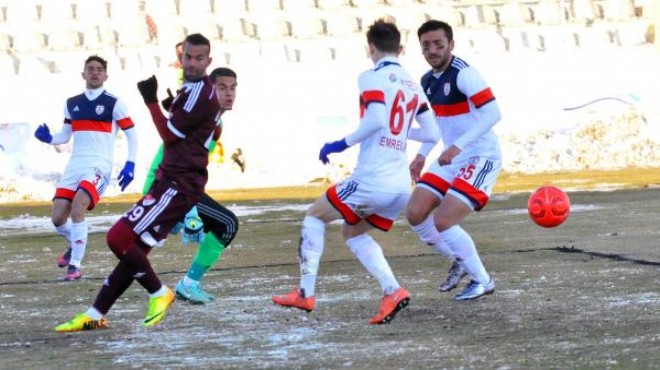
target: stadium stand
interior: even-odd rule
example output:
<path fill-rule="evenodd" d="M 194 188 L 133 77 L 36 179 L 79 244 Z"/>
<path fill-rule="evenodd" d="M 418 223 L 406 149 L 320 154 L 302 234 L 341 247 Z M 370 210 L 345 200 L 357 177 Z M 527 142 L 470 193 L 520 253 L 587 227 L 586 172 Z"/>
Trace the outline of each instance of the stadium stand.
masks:
<path fill-rule="evenodd" d="M 225 14 L 239 14 L 243 12 L 247 11 L 245 5 L 245 0 L 211 0 L 213 12 L 220 15 Z"/>
<path fill-rule="evenodd" d="M 206 0 L 178 0 L 178 14 L 183 17 L 191 17 L 202 16 L 207 15 L 212 13 L 212 5 L 210 1 Z"/>
<path fill-rule="evenodd" d="M 44 33 L 35 28 L 30 28 L 24 27 L 17 30 L 17 31 L 13 36 L 12 48 L 15 53 L 34 53 L 43 51 L 46 45 Z"/>
<path fill-rule="evenodd" d="M 14 77 L 17 71 L 17 67 L 14 58 L 8 54 L 4 50 L 0 52 L 0 77 L 5 82 L 9 79 Z"/>
<path fill-rule="evenodd" d="M 35 1 L 31 0 L 21 0 L 19 1 L 15 1 L 7 2 L 5 6 L 5 18 L 6 22 L 10 24 L 19 25 L 23 23 L 28 22 L 38 21 L 38 16 L 37 5 Z"/>
<path fill-rule="evenodd" d="M 120 64 L 127 70 L 164 68 L 171 58 L 173 46 L 191 33 L 201 32 L 212 40 L 217 60 L 237 67 L 239 63 L 269 62 L 307 64 L 326 62 L 348 63 L 351 58 L 366 59 L 364 32 L 375 19 L 382 18 L 395 21 L 402 31 L 411 60 L 419 57 L 416 32 L 420 24 L 431 18 L 447 21 L 456 29 L 457 50 L 479 53 L 564 50 L 637 45 L 648 42 L 648 31 L 651 0 L 303 0 L 0 0 L 0 51 L 8 50 L 2 58 L 3 75 L 18 72 L 23 60 L 41 58 L 41 69 L 55 73 L 66 69 L 65 58 L 74 58 L 76 53 L 97 53 Z"/>
<path fill-rule="evenodd" d="M 357 17 L 348 15 L 342 14 L 338 12 L 327 12 L 331 14 L 325 15 L 324 16 L 326 27 L 326 34 L 331 37 L 342 37 L 357 34 L 359 31 L 359 25 Z"/>
<path fill-rule="evenodd" d="M 74 4 L 74 9 L 75 19 L 79 22 L 94 24 L 100 22 L 104 22 L 108 20 L 108 10 L 107 3 L 102 0 L 77 0 Z"/>
<path fill-rule="evenodd" d="M 117 21 L 124 23 L 129 19 L 134 19 L 138 18 L 141 14 L 143 10 L 142 4 L 139 2 L 128 0 L 120 1 L 109 1 L 106 3 L 108 7 L 110 20 Z"/>
<path fill-rule="evenodd" d="M 80 36 L 77 30 L 71 28 L 64 24 L 65 25 L 59 24 L 51 25 L 46 32 L 46 39 L 48 50 L 55 51 L 71 51 L 78 50 L 81 45 Z"/>
<path fill-rule="evenodd" d="M 53 23 L 58 22 L 68 22 L 72 20 L 74 15 L 73 8 L 74 8 L 73 3 L 69 0 L 49 0 L 45 1 L 42 1 L 40 7 L 40 18 L 41 22 Z"/>
<path fill-rule="evenodd" d="M 245 0 L 245 7 L 248 12 L 255 13 L 268 13 L 277 10 L 281 10 L 280 0 Z"/>
<path fill-rule="evenodd" d="M 315 16 L 293 16 L 288 18 L 291 25 L 291 35 L 296 38 L 301 38 L 305 39 L 312 38 L 317 38 L 325 35 L 326 31 L 325 32 L 326 27 L 325 23 L 322 19 Z"/>
<path fill-rule="evenodd" d="M 316 4 L 315 0 L 281 0 L 281 9 L 287 12 L 310 12 L 314 9 L 316 9 Z"/>
<path fill-rule="evenodd" d="M 345 8 L 350 6 L 350 0 L 317 0 L 316 3 L 318 9 L 325 10 L 340 9 Z"/>

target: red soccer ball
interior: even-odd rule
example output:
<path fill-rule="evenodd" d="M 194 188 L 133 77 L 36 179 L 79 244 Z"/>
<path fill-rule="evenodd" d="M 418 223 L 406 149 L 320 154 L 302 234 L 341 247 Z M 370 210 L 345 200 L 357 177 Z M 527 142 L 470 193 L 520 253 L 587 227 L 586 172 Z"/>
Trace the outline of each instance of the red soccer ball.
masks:
<path fill-rule="evenodd" d="M 528 212 L 531 219 L 540 226 L 548 228 L 552 228 L 560 225 L 566 220 L 570 213 L 570 199 L 564 191 L 554 186 L 542 186 L 530 195 L 528 202 Z"/>

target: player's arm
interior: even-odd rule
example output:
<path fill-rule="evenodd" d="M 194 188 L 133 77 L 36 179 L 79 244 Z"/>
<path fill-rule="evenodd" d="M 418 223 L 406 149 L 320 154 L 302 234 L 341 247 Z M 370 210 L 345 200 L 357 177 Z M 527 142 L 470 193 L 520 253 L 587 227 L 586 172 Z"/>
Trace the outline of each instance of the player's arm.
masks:
<path fill-rule="evenodd" d="M 158 85 L 155 76 L 153 76 L 145 80 L 138 82 L 137 86 L 149 111 L 158 133 L 161 138 L 166 145 L 174 143 L 180 140 L 180 136 L 170 130 L 169 120 L 165 117 L 158 103 L 157 90 Z"/>
<path fill-rule="evenodd" d="M 127 139 L 128 147 L 127 161 L 135 163 L 136 159 L 138 142 L 137 137 L 137 133 L 134 127 L 134 123 L 128 113 L 126 106 L 122 101 L 118 99 L 113 110 L 113 119 L 124 133 Z"/>
<path fill-rule="evenodd" d="M 65 119 L 61 129 L 59 132 L 52 134 L 52 139 L 50 142 L 51 145 L 56 145 L 68 143 L 72 135 L 72 128 L 70 119 Z"/>
<path fill-rule="evenodd" d="M 365 139 L 377 132 L 387 124 L 388 118 L 388 114 L 385 102 L 385 93 L 373 73 L 365 72 L 358 79 L 358 83 L 360 94 L 360 103 L 361 117 L 359 126 L 354 132 L 346 136 L 346 143 L 351 146 L 361 142 Z"/>
<path fill-rule="evenodd" d="M 457 85 L 459 90 L 465 94 L 476 107 L 477 119 L 464 134 L 453 143 L 458 149 L 462 149 L 489 131 L 501 118 L 499 107 L 491 90 L 478 72 L 473 68 L 468 67 L 460 71 L 457 77 Z"/>
<path fill-rule="evenodd" d="M 56 145 L 68 143 L 72 135 L 71 115 L 70 114 L 67 107 L 65 105 L 64 114 L 64 119 L 62 127 L 60 131 L 56 133 L 52 134 L 52 138 L 49 143 L 52 145 Z M 47 127 L 45 124 L 43 126 Z"/>
<path fill-rule="evenodd" d="M 420 142 L 430 144 L 434 146 L 440 139 L 441 134 L 433 113 L 431 113 L 427 103 L 423 102 L 420 106 L 416 114 L 415 119 L 420 126 L 420 128 L 411 128 L 409 134 L 409 139 Z"/>

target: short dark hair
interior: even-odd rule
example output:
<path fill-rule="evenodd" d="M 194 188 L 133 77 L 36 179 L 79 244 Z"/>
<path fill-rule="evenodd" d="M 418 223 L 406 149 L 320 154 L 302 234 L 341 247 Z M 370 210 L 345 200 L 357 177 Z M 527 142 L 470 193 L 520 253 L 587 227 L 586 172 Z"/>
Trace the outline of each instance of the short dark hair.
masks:
<path fill-rule="evenodd" d="M 99 62 L 103 67 L 105 71 L 106 70 L 107 72 L 107 61 L 104 59 L 96 55 L 90 55 L 85 61 L 84 66 L 87 66 L 87 64 L 93 61 Z"/>
<path fill-rule="evenodd" d="M 428 32 L 439 30 L 444 30 L 445 34 L 449 41 L 453 41 L 453 30 L 451 26 L 447 23 L 442 21 L 432 19 L 427 21 L 420 26 L 417 33 L 420 40 L 422 35 Z"/>
<path fill-rule="evenodd" d="M 190 43 L 188 44 L 199 46 L 199 45 L 208 46 L 210 51 L 210 42 L 206 37 L 199 33 L 194 33 L 196 34 L 191 34 L 186 37 L 184 41 L 185 42 Z"/>
<path fill-rule="evenodd" d="M 232 77 L 236 79 L 237 77 L 236 73 L 231 69 L 230 68 L 222 67 L 218 67 L 220 68 L 216 68 L 211 72 L 210 77 L 211 81 L 215 83 L 216 79 L 219 77 Z"/>
<path fill-rule="evenodd" d="M 394 53 L 399 51 L 401 39 L 401 34 L 397 27 L 394 23 L 388 22 L 382 19 L 378 19 L 370 26 L 366 34 L 368 43 L 372 44 L 380 51 L 390 53 Z"/>

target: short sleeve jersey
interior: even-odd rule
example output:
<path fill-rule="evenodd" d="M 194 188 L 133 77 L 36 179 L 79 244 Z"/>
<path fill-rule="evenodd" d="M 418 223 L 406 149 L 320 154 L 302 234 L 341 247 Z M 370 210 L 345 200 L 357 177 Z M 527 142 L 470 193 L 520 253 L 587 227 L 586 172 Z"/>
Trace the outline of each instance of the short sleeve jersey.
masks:
<path fill-rule="evenodd" d="M 374 69 L 363 72 L 358 79 L 358 83 L 360 94 L 360 119 L 371 104 L 383 104 L 387 113 L 379 131 L 363 140 L 360 145 L 360 150 L 353 176 L 359 179 L 361 186 L 387 192 L 398 192 L 410 190 L 411 181 L 408 168 L 408 159 L 406 151 L 408 135 L 411 123 L 416 115 L 429 109 L 427 100 L 421 88 L 401 66 L 396 58 L 388 57 L 381 60 Z"/>
<path fill-rule="evenodd" d="M 495 100 L 495 96 L 486 82 L 476 69 L 472 67 L 460 58 L 453 56 L 449 67 L 438 76 L 429 71 L 421 77 L 421 84 L 429 100 L 436 117 L 442 129 L 442 139 L 445 147 L 449 147 L 459 140 L 461 136 L 475 125 L 479 124 L 479 108 Z M 462 150 L 464 154 L 471 153 L 496 157 L 500 157 L 500 150 L 497 136 L 490 130 Z"/>
<path fill-rule="evenodd" d="M 123 102 L 103 89 L 98 96 L 94 90 L 89 90 L 84 93 L 67 99 L 64 113 L 65 117 L 64 124 L 70 124 L 73 137 L 73 145 L 72 154 L 67 169 L 73 169 L 91 167 L 99 168 L 108 177 L 112 171 L 114 143 L 118 129 L 126 130 L 135 126 L 132 121 Z"/>
<path fill-rule="evenodd" d="M 208 178 L 207 166 L 208 162 L 208 146 L 218 123 L 220 107 L 215 87 L 206 75 L 202 80 L 195 82 L 186 82 L 178 92 L 172 104 L 167 125 L 170 131 L 181 139 L 174 143 L 164 146 L 164 155 L 156 176 L 157 180 L 165 178 L 178 184 L 181 191 L 197 196 L 201 196 Z"/>

